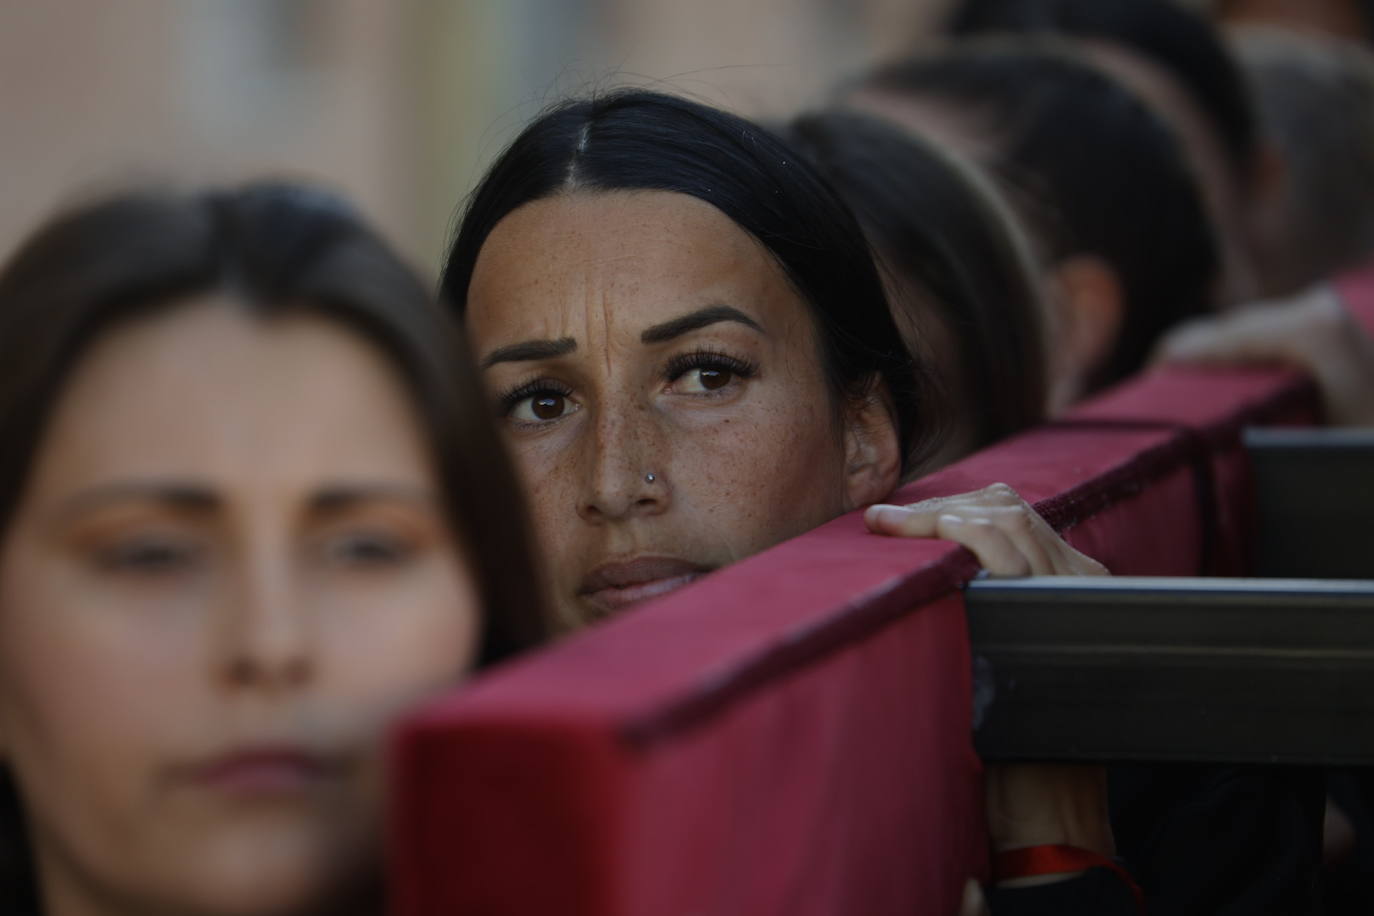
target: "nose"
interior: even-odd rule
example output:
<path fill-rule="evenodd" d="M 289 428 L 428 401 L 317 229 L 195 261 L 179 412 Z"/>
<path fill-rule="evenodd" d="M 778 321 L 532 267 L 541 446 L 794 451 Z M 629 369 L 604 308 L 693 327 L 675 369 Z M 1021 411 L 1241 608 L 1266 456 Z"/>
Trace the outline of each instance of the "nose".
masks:
<path fill-rule="evenodd" d="M 660 421 L 649 407 L 608 404 L 601 407 L 594 423 L 590 424 L 581 444 L 582 485 L 578 512 L 585 521 L 597 524 L 659 514 L 667 510 L 671 502 L 671 478 L 667 471 L 669 456 L 668 438 L 660 428 Z"/>
<path fill-rule="evenodd" d="M 238 587 L 233 589 L 223 611 L 222 642 L 220 672 L 222 682 L 231 689 L 277 693 L 299 688 L 312 679 L 314 666 L 309 624 L 304 606 L 294 598 L 289 572 L 284 565 L 259 561 L 241 573 Z"/>

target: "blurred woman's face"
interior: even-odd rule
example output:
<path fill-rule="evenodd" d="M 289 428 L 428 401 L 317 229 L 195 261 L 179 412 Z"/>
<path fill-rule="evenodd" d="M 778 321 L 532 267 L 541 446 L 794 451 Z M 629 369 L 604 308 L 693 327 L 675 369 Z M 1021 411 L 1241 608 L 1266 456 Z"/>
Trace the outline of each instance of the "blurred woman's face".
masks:
<path fill-rule="evenodd" d="M 0 547 L 0 750 L 25 803 L 47 913 L 150 912 L 241 914 L 299 912 L 316 906 L 347 913 L 333 893 L 359 894 L 377 875 L 380 799 L 379 736 L 397 709 L 459 677 L 474 658 L 481 621 L 474 579 L 445 520 L 420 425 L 399 379 L 372 346 L 321 317 L 258 319 L 227 303 L 207 298 L 119 327 L 99 340 L 80 361 L 55 407 L 16 513 Z"/>
<path fill-rule="evenodd" d="M 767 250 L 716 208 L 683 194 L 653 191 L 574 193 L 523 205 L 497 224 L 481 250 L 469 290 L 466 321 L 528 491 L 556 608 L 565 623 L 586 621 L 665 593 L 853 508 L 887 495 L 899 473 L 895 430 L 883 404 L 838 405 L 825 377 L 818 334 L 809 309 Z"/>

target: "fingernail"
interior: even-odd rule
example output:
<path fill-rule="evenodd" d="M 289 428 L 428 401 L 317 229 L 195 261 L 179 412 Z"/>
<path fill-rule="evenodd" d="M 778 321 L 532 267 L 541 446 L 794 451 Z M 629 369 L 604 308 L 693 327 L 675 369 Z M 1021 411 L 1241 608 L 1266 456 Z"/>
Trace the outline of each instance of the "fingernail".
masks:
<path fill-rule="evenodd" d="M 942 514 L 937 521 L 943 524 L 952 527 L 958 527 L 965 524 L 965 519 L 959 516 L 951 514 Z"/>
<path fill-rule="evenodd" d="M 870 520 L 875 522 L 890 521 L 895 521 L 908 512 L 908 510 L 901 506 L 886 504 L 875 504 L 870 506 L 866 513 Z"/>

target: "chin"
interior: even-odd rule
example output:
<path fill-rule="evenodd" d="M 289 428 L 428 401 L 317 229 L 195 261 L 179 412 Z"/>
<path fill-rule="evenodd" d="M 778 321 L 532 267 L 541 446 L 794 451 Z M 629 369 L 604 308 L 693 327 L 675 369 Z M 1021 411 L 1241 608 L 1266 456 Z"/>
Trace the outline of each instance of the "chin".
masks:
<path fill-rule="evenodd" d="M 194 898 L 198 905 L 186 910 L 207 916 L 311 916 L 355 911 L 357 904 L 368 896 L 368 889 L 380 887 L 380 851 L 375 849 L 349 849 L 337 839 L 324 836 L 319 831 L 301 830 L 294 832 L 282 831 L 266 836 L 243 835 L 220 840 L 184 868 L 183 875 L 192 886 L 182 886 L 188 898 Z"/>

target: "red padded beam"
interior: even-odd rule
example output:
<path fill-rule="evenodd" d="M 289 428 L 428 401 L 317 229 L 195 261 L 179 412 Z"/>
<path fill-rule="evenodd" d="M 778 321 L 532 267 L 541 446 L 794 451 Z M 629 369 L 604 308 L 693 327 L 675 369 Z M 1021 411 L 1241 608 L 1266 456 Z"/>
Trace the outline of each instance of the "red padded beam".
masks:
<path fill-rule="evenodd" d="M 1177 366 L 1159 370 L 1117 387 L 1069 412 L 1062 422 L 1092 428 L 1175 428 L 1185 431 L 1198 458 L 1193 461 L 1203 488 L 1210 491 L 1211 511 L 1198 519 L 1207 526 L 1197 568 L 1188 575 L 1248 575 L 1251 543 L 1254 527 L 1252 482 L 1240 430 L 1251 425 L 1311 425 L 1319 420 L 1319 398 L 1315 387 L 1304 375 L 1270 369 L 1223 369 Z M 1125 568 L 1116 568 L 1117 574 L 1126 574 Z"/>
<path fill-rule="evenodd" d="M 891 539 L 868 535 L 855 513 L 715 574 L 681 592 L 499 669 L 419 710 L 399 731 L 394 753 L 390 864 L 396 916 L 466 914 L 649 916 L 672 914 L 827 916 L 955 912 L 965 877 L 986 871 L 977 760 L 971 748 L 969 652 L 958 586 L 976 570 L 970 554 L 945 542 Z M 1071 423 L 1037 430 L 974 456 L 901 492 L 901 500 L 968 490 L 1000 479 L 1018 488 L 1078 545 L 1120 573 L 1186 574 L 1198 570 L 1210 536 L 1198 507 L 1217 497 L 1202 471 L 1242 418 L 1294 420 L 1310 410 L 1310 389 L 1287 374 L 1155 375 L 1084 409 Z M 1116 398 L 1120 422 L 1102 412 Z M 1188 386 L 1209 394 L 1179 397 Z"/>

